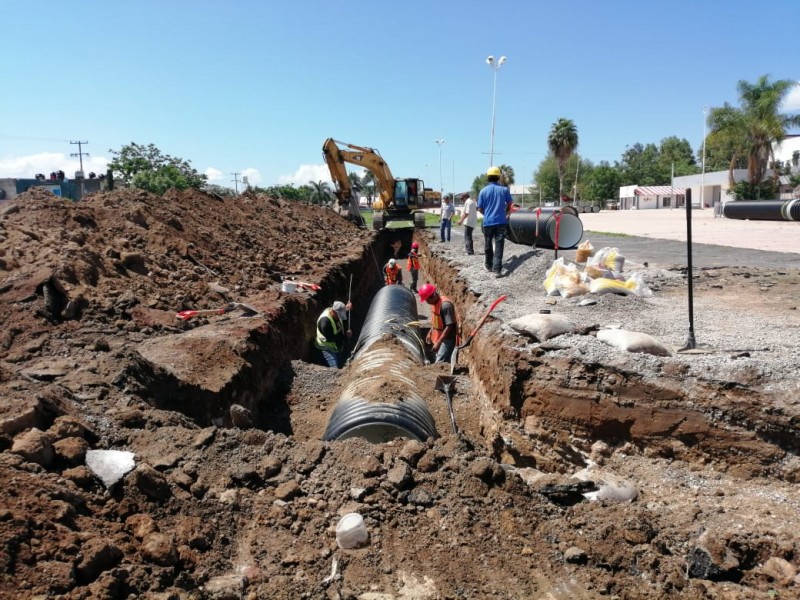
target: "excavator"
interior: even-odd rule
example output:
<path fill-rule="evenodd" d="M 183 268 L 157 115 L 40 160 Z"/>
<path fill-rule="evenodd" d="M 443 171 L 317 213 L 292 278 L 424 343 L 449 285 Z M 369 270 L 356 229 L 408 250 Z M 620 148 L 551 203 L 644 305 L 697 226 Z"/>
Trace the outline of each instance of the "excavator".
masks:
<path fill-rule="evenodd" d="M 356 223 L 363 223 L 357 198 L 345 168 L 345 163 L 354 164 L 367 169 L 374 174 L 380 196 L 373 203 L 373 229 L 382 230 L 388 221 L 413 220 L 414 227 L 421 228 L 425 226 L 425 213 L 419 209 L 430 208 L 438 208 L 441 204 L 441 193 L 425 187 L 423 180 L 415 178 L 398 179 L 393 176 L 389 167 L 376 149 L 354 145 L 329 138 L 323 143 L 323 156 L 328 166 L 336 189 L 335 194 L 338 200 L 340 210 Z"/>

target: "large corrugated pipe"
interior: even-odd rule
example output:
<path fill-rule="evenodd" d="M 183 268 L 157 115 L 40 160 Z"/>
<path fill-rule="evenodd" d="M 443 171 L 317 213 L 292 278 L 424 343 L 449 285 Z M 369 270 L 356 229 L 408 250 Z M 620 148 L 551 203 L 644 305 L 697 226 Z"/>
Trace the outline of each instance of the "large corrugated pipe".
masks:
<path fill-rule="evenodd" d="M 360 437 L 374 443 L 383 443 L 399 437 L 423 441 L 431 437 L 438 437 L 434 420 L 411 375 L 424 361 L 424 351 L 417 326 L 408 324 L 417 321 L 416 300 L 411 292 L 401 286 L 388 286 L 380 289 L 369 310 L 353 358 L 342 375 L 351 381 L 345 386 L 333 411 L 323 438 L 326 441 Z"/>
<path fill-rule="evenodd" d="M 758 220 L 789 221 L 800 221 L 800 199 L 787 200 L 734 201 L 723 204 L 723 215 L 728 218 L 735 219 Z"/>
<path fill-rule="evenodd" d="M 408 324 L 417 322 L 418 316 L 416 299 L 410 290 L 400 285 L 392 285 L 381 288 L 372 301 L 359 337 L 353 352 L 353 360 L 358 357 L 360 353 L 366 351 L 372 344 L 381 339 L 387 334 L 398 339 L 420 363 L 425 362 L 425 350 L 419 335 L 419 328 L 415 325 Z"/>
<path fill-rule="evenodd" d="M 556 237 L 559 249 L 567 249 L 574 248 L 580 241 L 583 235 L 583 224 L 572 207 L 547 207 L 533 210 L 520 210 L 510 213 L 506 236 L 511 242 L 523 245 L 534 245 L 545 248 L 556 248 Z"/>

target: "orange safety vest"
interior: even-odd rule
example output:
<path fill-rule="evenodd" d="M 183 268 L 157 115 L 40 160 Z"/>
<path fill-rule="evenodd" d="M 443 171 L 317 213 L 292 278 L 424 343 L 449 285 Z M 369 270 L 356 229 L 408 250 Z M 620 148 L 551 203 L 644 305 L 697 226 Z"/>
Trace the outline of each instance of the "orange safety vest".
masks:
<path fill-rule="evenodd" d="M 401 271 L 400 267 L 395 264 L 395 266 L 391 268 L 388 264 L 384 269 L 385 273 L 385 283 L 388 285 L 393 285 L 398 283 L 398 279 L 400 271 Z"/>
<path fill-rule="evenodd" d="M 431 305 L 431 343 L 436 344 L 444 331 L 445 325 L 440 314 L 442 302 L 450 302 L 453 306 L 456 318 L 456 344 L 460 344 L 460 336 L 458 333 L 458 325 L 459 319 L 458 314 L 455 308 L 455 304 L 451 301 L 447 297 L 440 295 L 439 300 L 436 304 Z"/>
<path fill-rule="evenodd" d="M 420 264 L 418 255 L 413 251 L 408 255 L 407 268 L 408 271 L 417 270 L 417 272 L 420 268 Z"/>

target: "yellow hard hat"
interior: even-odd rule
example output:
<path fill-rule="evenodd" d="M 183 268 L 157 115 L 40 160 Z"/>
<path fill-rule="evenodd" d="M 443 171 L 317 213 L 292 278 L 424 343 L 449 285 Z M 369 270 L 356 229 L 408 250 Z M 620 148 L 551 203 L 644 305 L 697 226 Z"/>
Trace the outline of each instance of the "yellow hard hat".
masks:
<path fill-rule="evenodd" d="M 491 166 L 487 171 L 487 176 L 501 176 L 501 172 L 499 168 L 495 166 Z"/>

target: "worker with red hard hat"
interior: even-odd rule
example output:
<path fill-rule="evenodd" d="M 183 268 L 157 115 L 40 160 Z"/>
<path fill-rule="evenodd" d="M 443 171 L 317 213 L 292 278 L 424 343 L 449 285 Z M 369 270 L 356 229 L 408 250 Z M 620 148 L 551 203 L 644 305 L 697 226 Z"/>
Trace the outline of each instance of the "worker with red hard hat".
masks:
<path fill-rule="evenodd" d="M 426 342 L 432 345 L 432 351 L 435 355 L 435 362 L 445 362 L 449 361 L 457 343 L 458 331 L 458 316 L 453 302 L 446 297 L 439 294 L 436 287 L 429 283 L 420 286 L 419 293 L 420 300 L 431 306 L 431 328 L 426 338 Z"/>
<path fill-rule="evenodd" d="M 419 254 L 419 245 L 416 241 L 411 244 L 411 250 L 408 255 L 407 264 L 407 271 L 409 271 L 411 275 L 411 279 L 410 290 L 415 293 L 417 292 L 417 286 L 420 267 Z"/>

